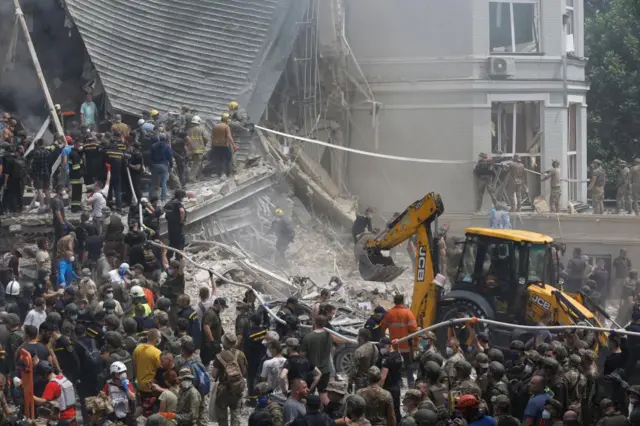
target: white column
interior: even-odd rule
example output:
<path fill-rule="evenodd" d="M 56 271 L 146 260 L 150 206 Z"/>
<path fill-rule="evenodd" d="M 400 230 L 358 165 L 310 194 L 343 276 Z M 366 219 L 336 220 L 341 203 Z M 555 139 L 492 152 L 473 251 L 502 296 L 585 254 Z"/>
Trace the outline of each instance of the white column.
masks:
<path fill-rule="evenodd" d="M 576 127 L 576 133 L 577 139 L 576 143 L 577 159 L 577 179 L 586 180 L 588 175 L 587 156 L 587 106 L 583 104 L 578 106 L 578 109 Z M 578 201 L 585 202 L 587 201 L 587 183 L 579 183 L 577 193 Z"/>
<path fill-rule="evenodd" d="M 542 141 L 541 160 L 541 169 L 543 172 L 551 168 L 553 160 L 559 160 L 562 177 L 566 179 L 568 174 L 567 148 L 568 134 L 568 110 L 561 105 L 545 105 L 543 112 L 543 127 L 544 131 Z M 560 200 L 560 204 L 561 208 L 567 205 L 567 199 L 568 187 L 565 181 L 562 185 L 562 196 Z M 550 192 L 549 182 L 545 181 L 542 185 L 542 192 L 547 200 Z"/>

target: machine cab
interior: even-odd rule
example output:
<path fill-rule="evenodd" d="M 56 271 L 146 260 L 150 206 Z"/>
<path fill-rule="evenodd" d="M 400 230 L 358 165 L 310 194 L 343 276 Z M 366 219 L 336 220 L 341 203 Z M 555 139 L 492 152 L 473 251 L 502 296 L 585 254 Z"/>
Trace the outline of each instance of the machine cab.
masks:
<path fill-rule="evenodd" d="M 538 321 L 548 304 L 542 297 L 537 304 L 532 302 L 528 288 L 531 284 L 556 286 L 556 277 L 552 251 L 552 238 L 541 234 L 519 230 L 505 230 L 486 228 L 469 228 L 466 233 L 466 237 L 460 261 L 452 290 L 465 290 L 476 294 L 486 301 L 493 311 L 494 319 L 505 322 L 529 323 Z"/>

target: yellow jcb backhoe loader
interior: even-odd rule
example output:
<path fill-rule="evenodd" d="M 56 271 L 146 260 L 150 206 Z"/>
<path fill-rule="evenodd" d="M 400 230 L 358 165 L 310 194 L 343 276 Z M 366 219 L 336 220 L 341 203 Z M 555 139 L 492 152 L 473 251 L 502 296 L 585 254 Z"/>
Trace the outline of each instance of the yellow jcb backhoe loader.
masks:
<path fill-rule="evenodd" d="M 596 327 L 603 327 L 594 314 L 574 298 L 555 287 L 558 281 L 556 272 L 557 260 L 553 255 L 553 239 L 546 235 L 520 230 L 509 230 L 486 228 L 468 228 L 456 277 L 450 277 L 451 290 L 445 294 L 443 286 L 434 280 L 438 272 L 437 245 L 430 226 L 445 211 L 440 195 L 431 193 L 413 203 L 380 233 L 362 235 L 356 244 L 355 253 L 362 278 L 369 281 L 390 282 L 402 274 L 406 268 L 397 266 L 391 257 L 383 254 L 415 235 L 417 239 L 414 267 L 414 284 L 411 308 L 420 328 L 455 318 L 466 317 L 486 318 L 506 323 L 536 325 L 545 313 L 551 311 L 554 324 L 569 325 L 583 322 Z M 527 341 L 534 335 L 531 331 L 492 327 L 490 331 L 491 345 L 507 349 L 513 340 Z M 455 330 L 439 329 L 438 342 L 444 344 L 453 331 L 463 342 L 469 339 L 463 327 Z M 606 337 L 602 333 L 598 338 L 600 345 L 606 345 Z M 478 323 L 476 331 L 489 331 L 486 326 Z"/>

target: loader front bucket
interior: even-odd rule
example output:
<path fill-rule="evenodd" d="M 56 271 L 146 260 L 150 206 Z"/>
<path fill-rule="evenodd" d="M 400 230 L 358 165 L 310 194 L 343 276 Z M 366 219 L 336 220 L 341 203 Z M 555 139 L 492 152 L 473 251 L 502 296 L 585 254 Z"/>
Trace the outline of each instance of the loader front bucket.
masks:
<path fill-rule="evenodd" d="M 367 241 L 374 237 L 372 234 L 364 234 L 358 241 L 355 246 L 354 252 L 356 260 L 358 263 L 359 271 L 362 278 L 367 281 L 380 282 L 391 282 L 401 275 L 407 268 L 396 266 L 393 260 L 390 256 L 386 256 L 381 253 L 371 253 L 364 247 Z"/>

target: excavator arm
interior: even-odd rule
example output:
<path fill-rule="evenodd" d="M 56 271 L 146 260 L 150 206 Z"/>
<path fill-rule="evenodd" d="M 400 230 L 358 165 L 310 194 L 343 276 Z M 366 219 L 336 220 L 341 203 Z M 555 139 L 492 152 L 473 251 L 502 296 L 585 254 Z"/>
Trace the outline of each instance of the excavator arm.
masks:
<path fill-rule="evenodd" d="M 379 235 L 366 234 L 357 242 L 355 251 L 356 259 L 359 263 L 359 271 L 363 280 L 379 282 L 391 282 L 403 273 L 406 268 L 396 266 L 392 258 L 384 255 L 382 251 L 388 251 L 410 239 L 415 235 L 417 239 L 414 267 L 415 278 L 411 309 L 418 323 L 418 327 L 432 323 L 436 315 L 436 306 L 438 286 L 432 283 L 437 269 L 433 257 L 430 224 L 445 211 L 440 195 L 434 193 L 430 193 L 413 203 L 393 221 Z"/>

